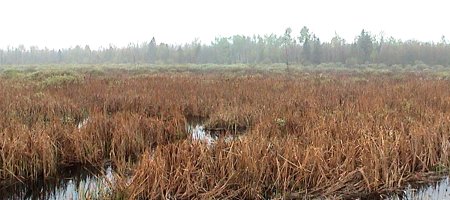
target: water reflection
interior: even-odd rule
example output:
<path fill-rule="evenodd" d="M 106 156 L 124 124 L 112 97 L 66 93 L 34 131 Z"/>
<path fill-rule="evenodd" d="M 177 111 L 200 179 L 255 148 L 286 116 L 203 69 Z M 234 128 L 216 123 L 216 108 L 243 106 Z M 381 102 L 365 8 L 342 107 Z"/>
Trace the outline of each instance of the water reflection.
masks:
<path fill-rule="evenodd" d="M 191 133 L 193 141 L 194 140 L 200 140 L 204 141 L 209 144 L 211 144 L 216 140 L 218 139 L 218 136 L 207 134 L 203 125 L 197 124 L 188 127 L 188 132 Z"/>
<path fill-rule="evenodd" d="M 71 167 L 64 170 L 56 177 L 50 178 L 44 181 L 38 181 L 30 184 L 20 183 L 1 188 L 0 189 L 0 199 L 8 199 L 15 200 L 24 199 L 28 200 L 43 199 L 50 200 L 69 199 L 73 200 L 91 198 L 100 198 L 102 194 L 106 194 L 110 189 L 110 187 L 113 183 L 113 170 L 111 166 L 107 166 L 101 173 L 99 170 L 77 167 Z"/>
<path fill-rule="evenodd" d="M 435 183 L 424 186 L 418 187 L 414 187 L 410 185 L 400 194 L 386 199 L 395 200 L 439 200 L 450 199 L 450 181 L 448 177 L 445 178 Z"/>
<path fill-rule="evenodd" d="M 214 131 L 206 129 L 204 123 L 205 125 L 205 120 L 201 119 L 190 119 L 192 120 L 188 120 L 188 123 L 186 128 L 188 132 L 189 133 L 190 133 L 193 140 L 202 141 L 203 141 L 210 145 L 216 143 L 214 142 L 220 139 L 220 138 L 224 138 L 225 141 L 228 142 L 233 140 L 240 139 L 241 135 L 242 134 L 231 134 L 227 133 L 227 130 L 223 129 Z"/>

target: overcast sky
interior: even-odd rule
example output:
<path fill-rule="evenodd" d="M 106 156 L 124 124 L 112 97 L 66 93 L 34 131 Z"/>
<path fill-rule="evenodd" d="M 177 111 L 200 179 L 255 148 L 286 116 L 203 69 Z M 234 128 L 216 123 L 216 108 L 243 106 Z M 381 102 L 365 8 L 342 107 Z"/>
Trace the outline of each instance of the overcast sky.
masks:
<path fill-rule="evenodd" d="M 0 4 L 0 48 L 22 44 L 26 46 L 36 45 L 40 47 L 59 48 L 73 47 L 78 44 L 83 46 L 87 44 L 94 48 L 105 47 L 111 44 L 118 46 L 125 46 L 129 43 L 149 41 L 154 35 L 157 43 L 164 42 L 174 44 L 183 44 L 198 38 L 204 43 L 208 43 L 217 36 L 228 36 L 236 34 L 252 35 L 257 34 L 263 35 L 273 33 L 282 34 L 287 27 L 291 27 L 294 35 L 298 35 L 301 27 L 307 26 L 323 41 L 328 41 L 334 36 L 335 32 L 348 41 L 353 41 L 363 28 L 375 35 L 383 32 L 385 36 L 392 36 L 403 40 L 414 39 L 425 41 L 440 41 L 442 34 L 450 38 L 450 28 L 449 24 L 450 14 L 449 6 L 446 1 L 430 0 L 424 1 L 382 0 L 374 1 L 352 0 L 319 0 L 299 1 L 277 0 L 272 1 L 256 0 L 229 0 L 225 1 L 211 0 L 125 0 L 121 1 L 109 0 L 3 0 Z"/>

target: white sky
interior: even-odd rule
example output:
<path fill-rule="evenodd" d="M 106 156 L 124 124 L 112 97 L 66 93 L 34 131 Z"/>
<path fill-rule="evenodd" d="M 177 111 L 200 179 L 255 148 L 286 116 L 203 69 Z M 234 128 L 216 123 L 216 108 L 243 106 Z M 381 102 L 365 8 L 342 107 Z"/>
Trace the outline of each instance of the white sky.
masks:
<path fill-rule="evenodd" d="M 371 1 L 357 0 L 315 0 L 301 1 L 279 0 L 268 1 L 260 0 L 229 0 L 225 1 L 213 0 L 124 0 L 120 1 L 112 0 L 0 0 L 0 48 L 22 44 L 26 46 L 36 45 L 40 47 L 59 48 L 73 47 L 78 44 L 82 46 L 88 44 L 94 49 L 111 44 L 121 47 L 131 43 L 150 41 L 153 35 L 158 43 L 163 42 L 174 44 L 183 44 L 198 38 L 204 43 L 208 43 L 217 36 L 228 36 L 236 34 L 252 35 L 257 33 L 262 35 L 273 33 L 282 34 L 287 27 L 292 27 L 294 35 L 298 35 L 301 28 L 306 25 L 323 41 L 328 41 L 333 37 L 335 32 L 348 41 L 353 41 L 363 28 L 374 34 L 378 34 L 383 31 L 385 36 L 392 36 L 403 40 L 414 39 L 425 41 L 440 41 L 442 34 L 450 39 L 450 5 L 445 1 L 434 0 L 420 1 L 386 0 Z"/>

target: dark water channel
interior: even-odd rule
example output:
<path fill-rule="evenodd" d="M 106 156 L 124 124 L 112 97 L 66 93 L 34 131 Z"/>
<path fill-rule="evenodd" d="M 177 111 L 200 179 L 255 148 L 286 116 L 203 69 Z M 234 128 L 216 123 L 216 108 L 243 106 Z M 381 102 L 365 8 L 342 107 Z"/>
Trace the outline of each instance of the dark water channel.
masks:
<path fill-rule="evenodd" d="M 50 177 L 44 181 L 40 181 L 29 183 L 18 183 L 0 188 L 0 199 L 23 200 L 21 199 L 29 200 L 42 199 L 49 200 L 70 199 L 75 200 L 80 199 L 84 199 L 88 197 L 94 198 L 99 197 L 100 194 L 108 192 L 109 188 L 113 182 L 113 170 L 111 166 L 104 166 L 106 167 L 100 170 L 98 169 L 82 167 L 70 167 L 63 169 L 54 177 Z"/>
<path fill-rule="evenodd" d="M 434 183 L 420 186 L 413 186 L 409 185 L 404 191 L 399 194 L 391 196 L 384 199 L 391 200 L 450 200 L 450 181 L 449 177 L 446 177 L 439 181 Z"/>

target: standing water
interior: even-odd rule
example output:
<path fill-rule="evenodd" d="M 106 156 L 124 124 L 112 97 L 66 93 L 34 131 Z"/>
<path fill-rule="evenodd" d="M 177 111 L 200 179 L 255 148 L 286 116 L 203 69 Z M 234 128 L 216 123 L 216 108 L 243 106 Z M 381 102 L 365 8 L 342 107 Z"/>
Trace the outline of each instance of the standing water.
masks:
<path fill-rule="evenodd" d="M 62 171 L 57 177 L 51 177 L 44 181 L 38 181 L 30 184 L 20 183 L 1 188 L 0 189 L 0 199 L 7 199 L 16 200 L 23 199 L 27 200 L 42 199 L 50 200 L 69 199 L 74 200 L 90 198 L 99 198 L 103 194 L 107 193 L 110 189 L 111 184 L 113 184 L 113 171 L 111 166 L 108 166 L 100 172 L 97 170 L 78 167 L 71 167 Z"/>
<path fill-rule="evenodd" d="M 205 120 L 203 119 L 196 118 L 194 119 L 189 119 L 187 125 L 186 124 L 186 129 L 189 134 L 191 134 L 192 139 L 198 141 L 203 141 L 207 143 L 209 145 L 213 144 L 218 140 L 223 137 L 226 142 L 232 141 L 233 140 L 238 139 L 241 137 L 239 135 L 235 135 L 227 134 L 223 131 L 215 131 L 207 130 L 205 127 Z"/>
<path fill-rule="evenodd" d="M 192 124 L 187 126 L 188 131 L 191 135 L 193 140 L 200 140 L 204 141 L 208 144 L 212 144 L 214 141 L 218 139 L 218 137 L 207 133 L 203 125 L 199 124 L 195 124 L 195 125 Z"/>
<path fill-rule="evenodd" d="M 414 187 L 410 185 L 400 194 L 392 196 L 386 199 L 393 200 L 399 200 L 403 199 L 412 200 L 439 200 L 450 199 L 450 181 L 449 177 L 447 177 L 435 183 L 420 187 Z"/>

